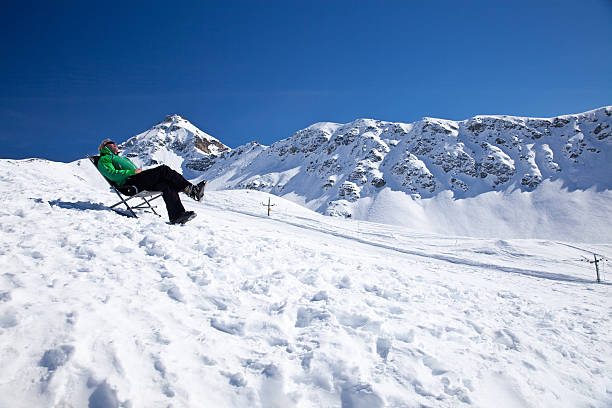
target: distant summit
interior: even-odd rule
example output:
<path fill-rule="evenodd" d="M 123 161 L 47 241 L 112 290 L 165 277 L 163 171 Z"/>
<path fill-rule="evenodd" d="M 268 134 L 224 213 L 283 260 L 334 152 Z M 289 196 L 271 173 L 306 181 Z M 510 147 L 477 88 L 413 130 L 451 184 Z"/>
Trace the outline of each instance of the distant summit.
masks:
<path fill-rule="evenodd" d="M 168 116 L 162 121 L 147 131 L 130 138 L 124 143 L 120 145 L 120 149 L 129 157 L 136 159 L 142 166 L 149 166 L 161 163 L 166 164 L 178 170 L 182 170 L 183 174 L 204 171 L 212 164 L 210 160 L 229 148 L 212 136 L 202 131 L 179 115 L 175 114 Z"/>

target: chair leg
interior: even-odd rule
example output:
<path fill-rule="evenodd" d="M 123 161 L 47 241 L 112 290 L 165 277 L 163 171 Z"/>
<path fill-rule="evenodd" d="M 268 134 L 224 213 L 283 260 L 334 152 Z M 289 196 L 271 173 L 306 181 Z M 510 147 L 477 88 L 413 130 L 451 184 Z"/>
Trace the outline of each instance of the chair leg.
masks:
<path fill-rule="evenodd" d="M 156 212 L 154 208 L 148 200 L 144 197 L 141 198 L 146 202 L 146 203 L 153 213 L 159 217 L 161 217 L 161 215 L 160 215 Z M 152 202 L 154 199 L 159 197 L 160 195 L 157 196 L 151 199 Z"/>
<path fill-rule="evenodd" d="M 143 196 L 131 196 L 126 199 L 114 188 L 115 193 L 117 194 L 121 201 L 109 207 L 115 211 L 118 211 L 114 208 L 119 205 L 124 204 L 130 213 L 133 218 L 138 218 L 133 209 L 150 209 L 153 213 L 159 217 L 162 216 L 156 212 L 154 208 L 151 204 L 152 201 L 162 196 L 162 194 L 159 194 L 148 200 Z M 130 200 L 136 198 L 140 198 L 143 200 L 138 205 L 130 206 L 127 202 Z"/>
<path fill-rule="evenodd" d="M 115 190 L 116 193 L 119 197 L 121 201 L 117 203 L 110 207 L 112 209 L 118 205 L 122 203 L 127 207 L 127 209 L 131 214 L 134 218 L 138 218 L 134 211 L 132 209 L 124 198 L 116 191 Z"/>

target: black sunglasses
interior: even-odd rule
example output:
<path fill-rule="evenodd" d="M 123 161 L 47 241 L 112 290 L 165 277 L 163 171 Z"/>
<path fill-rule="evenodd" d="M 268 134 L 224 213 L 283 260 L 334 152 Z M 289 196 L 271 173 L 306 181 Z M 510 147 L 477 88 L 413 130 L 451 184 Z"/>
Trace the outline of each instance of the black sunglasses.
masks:
<path fill-rule="evenodd" d="M 109 141 L 105 143 L 104 146 L 105 147 L 112 144 L 116 144 L 116 143 L 112 141 Z"/>

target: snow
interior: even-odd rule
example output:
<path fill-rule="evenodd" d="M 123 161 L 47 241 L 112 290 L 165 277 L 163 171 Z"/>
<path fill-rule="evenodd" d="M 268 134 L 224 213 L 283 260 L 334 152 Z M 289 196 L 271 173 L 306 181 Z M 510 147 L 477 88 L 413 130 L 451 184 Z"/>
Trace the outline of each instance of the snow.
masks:
<path fill-rule="evenodd" d="M 85 160 L 67 164 L 36 160 L 0 160 L 0 363 L 0 407 L 9 407 L 359 407 L 603 407 L 612 405 L 612 321 L 608 265 L 604 265 L 604 282 L 596 284 L 593 265 L 583 261 L 595 252 L 611 258 L 612 244 L 605 230 L 590 243 L 540 239 L 512 239 L 511 232 L 498 223 L 480 237 L 460 237 L 454 231 L 438 234 L 419 228 L 439 216 L 448 218 L 447 226 L 469 222 L 468 218 L 449 218 L 456 206 L 465 205 L 484 219 L 502 203 L 498 196 L 506 194 L 508 225 L 519 219 L 511 210 L 517 202 L 547 200 L 551 218 L 571 204 L 577 218 L 551 222 L 532 220 L 555 236 L 571 234 L 591 198 L 605 207 L 601 217 L 609 217 L 609 191 L 563 190 L 561 183 L 550 182 L 532 192 L 488 193 L 466 200 L 454 200 L 448 195 L 410 202 L 383 198 L 404 193 L 389 191 L 368 202 L 374 214 L 376 204 L 398 219 L 410 205 L 421 218 L 412 227 L 326 217 L 282 198 L 251 190 L 210 190 L 201 204 L 182 196 L 186 208 L 199 216 L 184 226 L 169 225 L 165 217 L 148 214 L 133 220 L 107 209 L 116 199 L 95 169 Z M 266 217 L 268 196 L 275 205 Z"/>
<path fill-rule="evenodd" d="M 546 180 L 535 191 L 527 192 L 516 189 L 503 192 L 499 191 L 488 192 L 472 198 L 455 199 L 451 191 L 445 191 L 430 199 L 413 199 L 405 194 L 387 189 L 382 190 L 373 201 L 360 201 L 356 211 L 357 215 L 366 213 L 369 220 L 433 233 L 494 238 L 501 236 L 507 238 L 537 237 L 541 239 L 597 243 L 610 241 L 612 213 L 612 190 L 596 191 L 595 189 L 570 191 L 559 181 L 553 182 Z"/>

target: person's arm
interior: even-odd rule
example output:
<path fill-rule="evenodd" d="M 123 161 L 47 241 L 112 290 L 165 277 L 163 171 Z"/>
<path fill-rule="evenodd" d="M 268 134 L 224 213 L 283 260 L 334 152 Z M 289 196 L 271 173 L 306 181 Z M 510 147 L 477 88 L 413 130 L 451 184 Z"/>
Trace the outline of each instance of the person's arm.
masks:
<path fill-rule="evenodd" d="M 115 183 L 121 184 L 127 178 L 132 175 L 136 174 L 136 170 L 117 170 L 114 166 L 112 162 L 112 158 L 109 156 L 104 156 L 99 159 L 98 164 L 98 168 L 102 175 Z"/>
<path fill-rule="evenodd" d="M 135 174 L 142 172 L 142 169 L 137 167 L 135 163 L 131 161 L 128 157 L 123 157 L 123 160 L 125 160 L 134 168 Z"/>

